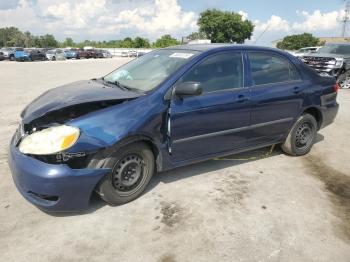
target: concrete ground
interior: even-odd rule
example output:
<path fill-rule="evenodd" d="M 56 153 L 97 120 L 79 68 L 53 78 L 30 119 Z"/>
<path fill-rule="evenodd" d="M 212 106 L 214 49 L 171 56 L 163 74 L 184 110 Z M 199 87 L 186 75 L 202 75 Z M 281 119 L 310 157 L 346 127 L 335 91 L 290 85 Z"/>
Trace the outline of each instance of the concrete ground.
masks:
<path fill-rule="evenodd" d="M 146 193 L 139 199 L 123 206 L 111 207 L 94 198 L 90 209 L 83 214 L 50 215 L 39 210 L 23 199 L 14 186 L 7 163 L 7 146 L 20 120 L 19 115 L 24 106 L 47 89 L 72 81 L 100 76 L 109 72 L 128 59 L 116 59 L 22 63 L 0 62 L 0 226 L 0 261 L 143 261 L 298 261 L 350 261 L 350 90 L 340 90 L 338 97 L 341 107 L 335 123 L 320 132 L 317 143 L 308 157 L 288 157 L 277 149 L 270 155 L 266 155 L 269 148 L 193 165 L 155 176 Z"/>

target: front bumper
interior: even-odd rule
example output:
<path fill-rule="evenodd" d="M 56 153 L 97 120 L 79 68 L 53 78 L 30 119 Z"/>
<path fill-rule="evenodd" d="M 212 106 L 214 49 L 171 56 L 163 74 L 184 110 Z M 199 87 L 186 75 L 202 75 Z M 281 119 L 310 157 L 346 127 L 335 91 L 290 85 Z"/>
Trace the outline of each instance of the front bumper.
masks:
<path fill-rule="evenodd" d="M 57 165 L 45 163 L 23 154 L 17 148 L 11 140 L 8 159 L 14 182 L 17 188 L 23 196 L 27 200 L 41 209 L 53 212 L 67 212 L 78 211 L 88 208 L 90 197 L 96 185 L 104 175 L 111 171 L 108 169 L 72 169 L 65 165 Z"/>

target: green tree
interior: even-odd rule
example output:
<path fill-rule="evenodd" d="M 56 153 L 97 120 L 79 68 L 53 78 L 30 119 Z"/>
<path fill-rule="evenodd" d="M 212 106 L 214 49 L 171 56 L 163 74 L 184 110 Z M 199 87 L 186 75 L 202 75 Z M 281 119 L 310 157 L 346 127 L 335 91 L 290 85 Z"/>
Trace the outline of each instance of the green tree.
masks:
<path fill-rule="evenodd" d="M 302 33 L 304 34 L 292 35 L 284 37 L 282 41 L 278 43 L 277 44 L 277 48 L 281 49 L 292 50 L 297 50 L 304 47 L 315 46 L 320 44 L 319 39 L 308 33 Z"/>
<path fill-rule="evenodd" d="M 68 37 L 68 38 L 65 39 L 60 45 L 60 46 L 65 47 L 75 47 L 76 45 L 73 40 L 73 39 Z"/>
<path fill-rule="evenodd" d="M 31 34 L 29 31 L 25 31 L 27 32 L 24 32 L 23 36 L 24 40 L 24 46 L 27 47 L 33 47 L 34 45 L 34 38 L 36 38 L 32 35 Z"/>
<path fill-rule="evenodd" d="M 167 34 L 168 35 L 164 35 L 157 39 L 153 45 L 154 47 L 158 48 L 162 48 L 170 46 L 178 45 L 180 42 L 176 39 L 171 37 L 171 35 Z"/>
<path fill-rule="evenodd" d="M 245 40 L 251 38 L 254 28 L 254 26 L 252 22 L 248 20 L 243 20 L 241 15 L 234 12 L 222 11 L 215 9 L 208 9 L 200 14 L 199 18 L 197 22 L 199 28 L 199 32 L 206 34 L 213 43 L 244 43 Z"/>
<path fill-rule="evenodd" d="M 120 43 L 120 47 L 125 48 L 132 48 L 134 47 L 134 43 L 132 39 L 129 37 L 127 37 L 123 39 Z"/>
<path fill-rule="evenodd" d="M 25 37 L 24 35 L 18 28 L 14 27 L 6 27 L 4 28 L 0 28 L 0 46 L 23 46 L 24 48 Z"/>
<path fill-rule="evenodd" d="M 206 39 L 207 39 L 207 35 L 203 32 L 194 32 L 192 33 L 186 37 L 187 39 L 191 41 L 191 40 Z"/>
<path fill-rule="evenodd" d="M 133 47 L 136 48 L 148 48 L 150 47 L 150 43 L 148 39 L 140 37 L 136 37 L 133 41 Z"/>
<path fill-rule="evenodd" d="M 40 36 L 35 42 L 37 47 L 47 48 L 50 47 L 58 47 L 58 42 L 53 35 L 49 34 L 45 34 L 47 35 Z"/>

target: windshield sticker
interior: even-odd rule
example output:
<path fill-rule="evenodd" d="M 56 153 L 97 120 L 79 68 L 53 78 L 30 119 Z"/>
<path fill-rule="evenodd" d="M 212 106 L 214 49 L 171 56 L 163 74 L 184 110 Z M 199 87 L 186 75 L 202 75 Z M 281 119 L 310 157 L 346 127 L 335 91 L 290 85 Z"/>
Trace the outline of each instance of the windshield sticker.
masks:
<path fill-rule="evenodd" d="M 194 55 L 191 53 L 174 53 L 172 54 L 168 57 L 176 58 L 180 58 L 187 59 L 191 57 L 192 56 Z"/>

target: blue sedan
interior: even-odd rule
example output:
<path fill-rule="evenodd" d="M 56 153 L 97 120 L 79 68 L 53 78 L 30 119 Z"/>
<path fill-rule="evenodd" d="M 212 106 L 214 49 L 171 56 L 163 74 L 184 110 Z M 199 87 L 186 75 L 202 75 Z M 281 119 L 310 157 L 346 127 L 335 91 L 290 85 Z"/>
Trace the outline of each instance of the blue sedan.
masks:
<path fill-rule="evenodd" d="M 289 155 L 300 156 L 308 153 L 313 145 L 317 131 L 333 122 L 338 110 L 337 96 L 338 86 L 334 78 L 321 76 L 298 59 L 284 52 L 274 49 L 252 46 L 212 44 L 208 45 L 186 45 L 156 50 L 130 62 L 101 78 L 76 82 L 47 91 L 28 105 L 21 114 L 22 121 L 10 144 L 9 162 L 15 184 L 22 195 L 29 201 L 40 208 L 49 211 L 74 211 L 86 208 L 94 191 L 104 200 L 111 205 L 124 204 L 137 198 L 143 193 L 154 173 L 209 159 L 277 144 Z"/>

